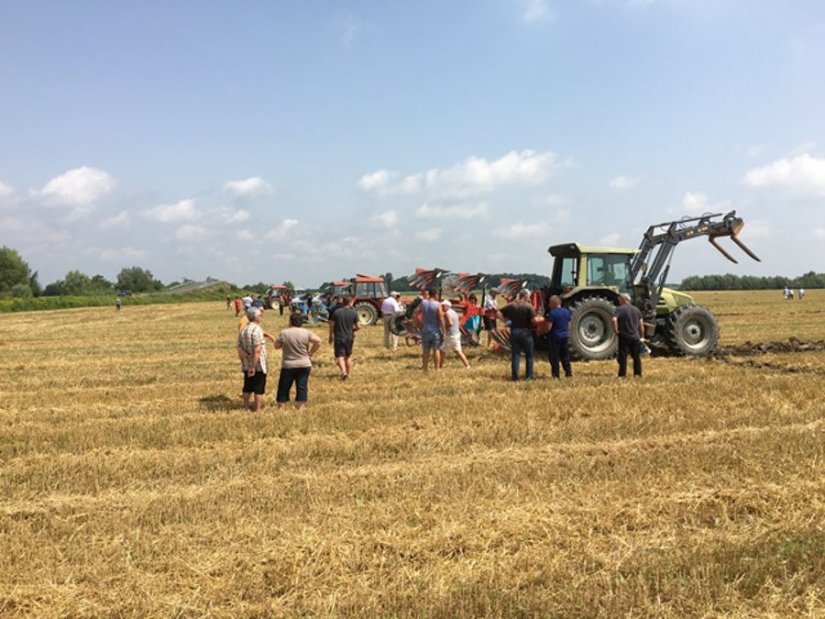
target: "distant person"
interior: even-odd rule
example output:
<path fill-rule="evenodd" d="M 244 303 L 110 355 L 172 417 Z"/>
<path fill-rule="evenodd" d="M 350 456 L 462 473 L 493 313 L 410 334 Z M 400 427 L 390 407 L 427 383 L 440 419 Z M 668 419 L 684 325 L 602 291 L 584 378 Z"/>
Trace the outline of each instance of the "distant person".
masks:
<path fill-rule="evenodd" d="M 346 380 L 351 375 L 353 366 L 352 360 L 355 332 L 360 329 L 360 325 L 357 312 L 353 309 L 354 297 L 343 297 L 343 305 L 337 309 L 329 318 L 329 341 L 334 347 L 334 355 L 336 363 L 340 371 L 340 380 Z"/>
<path fill-rule="evenodd" d="M 463 353 L 461 341 L 460 322 L 456 311 L 452 309 L 452 303 L 448 300 L 443 300 L 441 304 L 444 316 L 445 328 L 445 332 L 443 344 L 441 350 L 444 356 L 450 352 L 454 352 L 456 356 L 462 363 L 465 369 L 470 369 L 471 366 L 465 354 Z"/>
<path fill-rule="evenodd" d="M 118 295 L 115 300 L 115 308 L 118 313 L 121 310 L 122 302 L 120 297 Z"/>
<path fill-rule="evenodd" d="M 266 388 L 267 368 L 267 352 L 265 342 L 265 334 L 260 324 L 262 312 L 257 308 L 249 308 L 246 313 L 248 322 L 238 334 L 237 343 L 238 356 L 241 361 L 244 375 L 243 390 L 243 405 L 245 409 L 256 412 L 260 411 Z M 254 394 L 254 404 L 249 403 Z"/>
<path fill-rule="evenodd" d="M 552 295 L 549 300 L 550 308 L 545 317 L 547 328 L 548 351 L 552 378 L 560 379 L 560 364 L 563 369 L 566 377 L 572 377 L 572 368 L 569 353 L 569 325 L 572 318 L 570 310 L 562 305 L 559 295 Z"/>
<path fill-rule="evenodd" d="M 236 296 L 234 300 L 235 316 L 236 318 L 240 316 L 241 315 L 242 307 L 242 301 L 239 296 Z"/>
<path fill-rule="evenodd" d="M 799 291 L 799 300 L 801 300 L 804 298 L 805 294 L 805 290 L 804 288 L 800 288 Z"/>
<path fill-rule="evenodd" d="M 276 398 L 276 402 L 279 408 L 283 407 L 290 401 L 290 390 L 294 383 L 296 387 L 295 406 L 299 409 L 304 407 L 308 400 L 308 394 L 309 380 L 313 357 L 321 345 L 321 340 L 315 333 L 302 327 L 304 317 L 299 313 L 294 313 L 289 316 L 289 327 L 282 331 L 274 343 L 274 348 L 282 350 L 282 360 Z"/>
<path fill-rule="evenodd" d="M 615 311 L 612 319 L 613 331 L 618 337 L 618 377 L 625 377 L 627 372 L 627 355 L 630 354 L 633 360 L 633 368 L 634 376 L 642 377 L 641 352 L 641 343 L 645 333 L 643 318 L 640 310 L 632 304 L 630 295 L 622 292 L 619 296 L 619 304 Z"/>
<path fill-rule="evenodd" d="M 490 348 L 492 340 L 492 331 L 497 328 L 497 321 L 496 323 L 498 309 L 497 302 L 498 293 L 496 289 L 491 289 L 484 297 L 482 310 L 483 326 L 485 331 L 487 332 L 486 343 L 487 348 Z"/>
<path fill-rule="evenodd" d="M 398 344 L 398 337 L 392 330 L 392 325 L 396 314 L 399 310 L 399 302 L 400 294 L 396 292 L 392 291 L 389 295 L 382 303 L 381 309 L 384 326 L 384 347 L 393 351 L 397 350 Z"/>
<path fill-rule="evenodd" d="M 526 367 L 525 380 L 534 380 L 534 358 L 535 350 L 532 329 L 541 319 L 537 317 L 534 308 L 529 302 L 530 291 L 526 288 L 519 291 L 516 300 L 508 304 L 499 311 L 500 315 L 510 323 L 511 369 L 511 381 L 519 381 L 520 354 L 524 353 Z"/>
<path fill-rule="evenodd" d="M 241 299 L 244 310 L 245 310 L 252 306 L 253 299 L 250 295 L 246 295 Z"/>
<path fill-rule="evenodd" d="M 433 288 L 428 291 L 422 291 L 422 300 L 415 311 L 416 316 L 420 316 L 422 327 L 422 366 L 424 371 L 428 371 L 429 361 L 432 352 L 435 371 L 442 369 L 443 357 L 441 350 L 445 328 L 443 310 L 441 305 L 437 299 L 438 290 Z"/>
<path fill-rule="evenodd" d="M 231 301 L 232 303 L 231 297 L 232 296 L 228 295 L 226 297 L 226 308 L 227 310 L 231 309 Z"/>
<path fill-rule="evenodd" d="M 789 300 L 794 300 L 794 290 L 795 289 L 791 288 L 789 290 Z"/>

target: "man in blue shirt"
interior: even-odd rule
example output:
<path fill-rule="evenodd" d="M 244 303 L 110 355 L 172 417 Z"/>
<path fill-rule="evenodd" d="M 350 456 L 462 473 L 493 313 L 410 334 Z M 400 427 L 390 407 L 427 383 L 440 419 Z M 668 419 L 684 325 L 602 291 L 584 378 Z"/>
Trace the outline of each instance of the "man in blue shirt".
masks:
<path fill-rule="evenodd" d="M 545 316 L 549 327 L 547 335 L 552 378 L 560 379 L 560 364 L 568 378 L 572 377 L 572 369 L 569 354 L 569 324 L 572 318 L 571 312 L 566 308 L 562 306 L 560 296 L 554 295 L 549 299 L 550 309 Z"/>

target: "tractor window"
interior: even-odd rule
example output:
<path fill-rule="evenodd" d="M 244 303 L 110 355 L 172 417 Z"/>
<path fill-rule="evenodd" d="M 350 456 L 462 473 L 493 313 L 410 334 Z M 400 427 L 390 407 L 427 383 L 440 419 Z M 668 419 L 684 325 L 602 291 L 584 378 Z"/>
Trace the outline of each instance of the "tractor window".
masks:
<path fill-rule="evenodd" d="M 372 295 L 371 290 L 372 284 L 365 282 L 359 282 L 355 284 L 355 296 L 358 298 L 370 298 Z"/>
<path fill-rule="evenodd" d="M 376 298 L 386 298 L 388 295 L 387 286 L 386 282 L 376 283 L 377 293 Z"/>
<path fill-rule="evenodd" d="M 595 286 L 603 286 L 618 287 L 621 291 L 629 290 L 629 279 L 630 267 L 629 269 L 630 256 L 623 254 L 591 254 L 588 259 L 588 285 Z"/>
<path fill-rule="evenodd" d="M 554 285 L 561 287 L 572 287 L 576 286 L 578 257 L 565 257 L 563 258 L 556 258 L 554 268 L 553 281 Z"/>

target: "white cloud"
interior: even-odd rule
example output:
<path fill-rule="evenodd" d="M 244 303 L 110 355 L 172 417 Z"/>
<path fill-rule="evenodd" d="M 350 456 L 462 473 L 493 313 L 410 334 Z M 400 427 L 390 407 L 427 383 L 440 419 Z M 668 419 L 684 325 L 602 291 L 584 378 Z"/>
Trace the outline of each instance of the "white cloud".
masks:
<path fill-rule="evenodd" d="M 84 166 L 70 170 L 52 179 L 38 192 L 48 202 L 72 207 L 71 215 L 76 216 L 82 216 L 93 210 L 93 204 L 101 197 L 112 191 L 116 184 L 115 179 L 105 171 L 98 169 Z"/>
<path fill-rule="evenodd" d="M 546 181 L 561 164 L 554 153 L 550 152 L 539 153 L 532 150 L 524 150 L 520 152 L 512 151 L 493 161 L 477 157 L 472 157 L 447 169 L 436 168 L 406 176 L 393 185 L 394 174 L 386 170 L 381 170 L 363 176 L 356 186 L 367 192 L 375 193 L 380 196 L 401 194 L 408 195 L 423 192 L 434 198 L 463 198 L 492 191 L 501 186 L 519 184 L 538 184 Z"/>
<path fill-rule="evenodd" d="M 417 232 L 416 239 L 424 241 L 433 242 L 437 240 L 441 237 L 443 233 L 443 229 L 437 227 Z"/>
<path fill-rule="evenodd" d="M 746 185 L 753 187 L 765 187 L 774 186 L 787 187 L 795 193 L 808 196 L 825 196 L 825 159 L 812 157 L 808 152 L 794 157 L 780 159 L 767 165 L 749 170 L 744 176 L 742 182 Z"/>
<path fill-rule="evenodd" d="M 98 226 L 100 230 L 107 230 L 119 228 L 127 228 L 131 222 L 131 215 L 125 210 L 117 214 L 101 221 Z"/>
<path fill-rule="evenodd" d="M 825 239 L 825 228 L 821 227 L 816 227 L 814 230 L 814 236 L 817 238 L 821 239 Z"/>
<path fill-rule="evenodd" d="M 153 221 L 165 223 L 184 221 L 193 221 L 199 219 L 201 215 L 195 204 L 195 201 L 191 199 L 186 199 L 177 203 L 168 205 L 164 204 L 159 205 L 145 211 L 143 216 Z"/>
<path fill-rule="evenodd" d="M 683 198 L 682 203 L 683 209 L 689 213 L 694 214 L 701 214 L 708 211 L 708 198 L 704 193 L 696 192 L 686 192 Z"/>
<path fill-rule="evenodd" d="M 618 190 L 628 190 L 636 187 L 639 182 L 638 178 L 620 175 L 610 180 L 609 185 L 610 188 Z"/>
<path fill-rule="evenodd" d="M 613 232 L 608 234 L 601 237 L 598 241 L 599 245 L 606 246 L 616 246 L 620 239 L 620 233 Z"/>
<path fill-rule="evenodd" d="M 363 191 L 380 193 L 387 188 L 394 173 L 387 170 L 379 170 L 372 173 L 363 175 L 356 185 L 356 186 Z"/>
<path fill-rule="evenodd" d="M 298 220 L 294 219 L 284 219 L 277 227 L 270 230 L 265 236 L 269 239 L 282 239 L 292 230 L 298 226 Z"/>
<path fill-rule="evenodd" d="M 416 210 L 415 216 L 420 219 L 454 219 L 465 220 L 472 219 L 476 217 L 487 217 L 490 209 L 486 203 L 470 204 L 454 204 L 447 206 L 431 206 L 426 202 Z"/>
<path fill-rule="evenodd" d="M 546 0 L 524 0 L 523 4 L 524 8 L 522 15 L 522 19 L 526 22 L 532 22 L 550 18 L 552 15 L 547 5 Z"/>
<path fill-rule="evenodd" d="M 748 238 L 767 238 L 773 236 L 773 228 L 770 223 L 764 220 L 751 220 L 746 223 L 745 229 L 746 231 L 745 236 Z"/>
<path fill-rule="evenodd" d="M 236 239 L 245 242 L 253 241 L 254 237 L 250 230 L 242 229 L 237 231 L 235 235 Z"/>
<path fill-rule="evenodd" d="M 766 148 L 764 145 L 759 144 L 755 145 L 752 145 L 745 150 L 745 155 L 748 157 L 756 157 L 760 156 L 765 153 Z"/>
<path fill-rule="evenodd" d="M 397 212 L 393 210 L 389 210 L 381 213 L 379 213 L 370 218 L 370 223 L 374 226 L 390 229 L 394 228 L 398 224 L 399 218 Z"/>
<path fill-rule="evenodd" d="M 248 211 L 241 209 L 235 209 L 228 207 L 222 207 L 217 210 L 217 215 L 223 222 L 228 224 L 245 222 L 249 219 L 250 215 Z"/>
<path fill-rule="evenodd" d="M 7 184 L 0 181 L 0 198 L 10 197 L 16 193 L 13 187 Z"/>
<path fill-rule="evenodd" d="M 504 239 L 511 240 L 533 238 L 544 236 L 547 234 L 547 227 L 545 223 L 525 224 L 518 222 L 505 227 L 500 228 L 494 231 L 493 235 Z"/>
<path fill-rule="evenodd" d="M 246 197 L 264 194 L 271 192 L 272 188 L 268 183 L 259 177 L 251 177 L 243 180 L 228 181 L 223 185 L 223 189 L 238 196 Z"/>
<path fill-rule="evenodd" d="M 131 247 L 124 247 L 120 248 L 112 248 L 101 250 L 99 254 L 100 259 L 108 262 L 129 261 L 134 261 L 143 259 L 145 255 L 145 251 Z"/>
<path fill-rule="evenodd" d="M 180 240 L 191 241 L 203 239 L 207 234 L 207 230 L 203 226 L 196 224 L 184 224 L 175 230 L 175 237 Z"/>

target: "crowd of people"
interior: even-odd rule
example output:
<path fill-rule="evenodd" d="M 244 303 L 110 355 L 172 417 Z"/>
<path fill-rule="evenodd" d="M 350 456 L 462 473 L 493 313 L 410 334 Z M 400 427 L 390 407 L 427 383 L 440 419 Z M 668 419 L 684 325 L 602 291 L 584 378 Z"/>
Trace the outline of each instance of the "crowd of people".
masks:
<path fill-rule="evenodd" d="M 277 337 L 264 331 L 260 322 L 265 308 L 250 298 L 239 298 L 242 309 L 238 326 L 237 351 L 243 374 L 243 407 L 251 411 L 260 411 L 266 389 L 268 366 L 266 339 L 270 340 L 275 349 L 283 352 L 275 402 L 279 408 L 288 405 L 294 385 L 296 407 L 301 408 L 307 404 L 312 361 L 322 344 L 318 335 L 303 326 L 305 319 L 301 312 L 290 312 L 288 326 Z M 492 347 L 491 335 L 501 320 L 509 330 L 512 381 L 535 380 L 535 333 L 546 338 L 552 379 L 560 379 L 562 371 L 567 379 L 573 376 L 569 346 L 571 311 L 563 306 L 559 296 L 550 296 L 546 313 L 538 314 L 530 301 L 531 292 L 523 288 L 512 301 L 499 308 L 495 290 L 486 296 L 481 312 L 488 335 L 487 346 Z M 449 300 L 439 300 L 437 289 L 423 291 L 413 316 L 421 325 L 422 369 L 427 372 L 431 367 L 437 371 L 443 367 L 445 355 L 451 353 L 470 371 L 471 365 L 462 348 L 459 316 Z M 641 377 L 645 330 L 641 311 L 632 304 L 629 294 L 621 294 L 612 321 L 612 328 L 618 339 L 618 377 L 627 376 L 627 356 L 631 357 L 634 377 Z M 353 297 L 338 297 L 330 310 L 328 325 L 328 341 L 333 347 L 333 356 L 342 381 L 349 379 L 353 371 L 353 347 L 360 324 Z M 392 322 L 400 310 L 400 295 L 392 291 L 380 306 L 384 323 L 384 346 L 392 352 L 398 349 L 398 337 L 393 331 Z M 522 378 L 520 371 L 522 355 L 525 359 L 525 371 Z"/>

